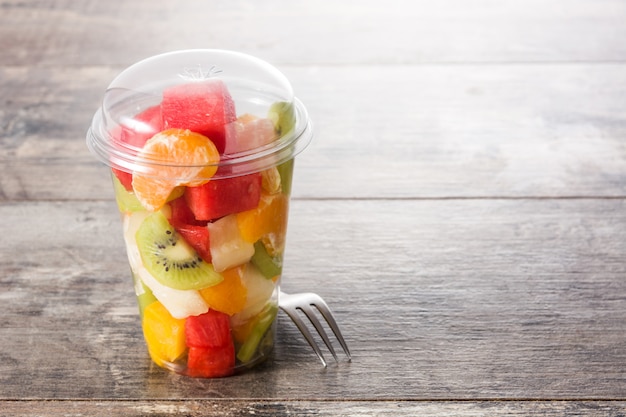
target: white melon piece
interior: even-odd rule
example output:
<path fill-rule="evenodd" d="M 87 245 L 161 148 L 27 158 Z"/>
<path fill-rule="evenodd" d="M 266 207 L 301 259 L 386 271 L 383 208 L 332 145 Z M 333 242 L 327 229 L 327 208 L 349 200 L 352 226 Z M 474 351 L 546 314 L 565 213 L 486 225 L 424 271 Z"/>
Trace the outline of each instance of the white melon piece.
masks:
<path fill-rule="evenodd" d="M 270 300 L 275 289 L 275 283 L 271 279 L 267 279 L 254 265 L 250 263 L 245 268 L 242 278 L 242 282 L 247 290 L 247 296 L 246 303 L 243 309 L 232 317 L 232 324 L 241 324 L 262 311 Z"/>
<path fill-rule="evenodd" d="M 208 223 L 211 256 L 213 266 L 216 272 L 220 272 L 248 262 L 254 254 L 254 244 L 245 241 L 241 236 L 238 226 L 235 214 L 224 217 L 212 223 Z"/>

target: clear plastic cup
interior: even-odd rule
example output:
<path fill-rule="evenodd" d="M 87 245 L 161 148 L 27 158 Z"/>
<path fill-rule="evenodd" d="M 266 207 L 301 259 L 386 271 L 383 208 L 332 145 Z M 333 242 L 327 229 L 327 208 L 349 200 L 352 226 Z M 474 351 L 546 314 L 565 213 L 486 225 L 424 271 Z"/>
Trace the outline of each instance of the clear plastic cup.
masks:
<path fill-rule="evenodd" d="M 219 50 L 185 50 L 151 57 L 130 66 L 111 82 L 87 134 L 87 144 L 92 153 L 111 168 L 114 189 L 123 224 L 124 236 L 148 352 L 156 365 L 184 375 L 207 378 L 228 376 L 248 368 L 266 359 L 273 348 L 294 158 L 312 139 L 312 128 L 305 107 L 294 96 L 290 83 L 276 68 L 261 60 L 241 53 Z"/>

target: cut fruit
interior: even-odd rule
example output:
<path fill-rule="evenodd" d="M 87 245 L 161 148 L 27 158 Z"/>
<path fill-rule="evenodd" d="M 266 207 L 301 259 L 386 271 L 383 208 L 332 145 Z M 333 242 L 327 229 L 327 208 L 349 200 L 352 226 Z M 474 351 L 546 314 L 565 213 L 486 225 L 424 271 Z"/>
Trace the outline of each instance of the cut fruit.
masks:
<path fill-rule="evenodd" d="M 196 220 L 202 220 L 207 221 L 216 219 L 227 215 L 252 209 L 258 206 L 261 194 L 262 177 L 260 173 L 247 175 L 223 179 L 212 180 L 203 185 L 195 187 L 188 187 L 185 192 L 185 199 Z"/>
<path fill-rule="evenodd" d="M 188 351 L 187 368 L 186 372 L 189 376 L 203 378 L 216 378 L 229 376 L 234 373 L 235 363 L 235 356 L 234 345 L 213 348 L 190 347 Z"/>
<path fill-rule="evenodd" d="M 277 193 L 281 191 L 281 176 L 279 170 L 275 167 L 273 167 L 268 169 L 261 172 L 262 178 L 262 189 L 269 194 L 273 194 Z"/>
<path fill-rule="evenodd" d="M 146 210 L 132 191 L 128 191 L 122 184 L 117 176 L 112 175 L 116 201 L 121 212 L 133 212 L 142 210 Z M 166 201 L 170 201 L 180 197 L 184 194 L 185 187 L 176 187 L 171 192 Z"/>
<path fill-rule="evenodd" d="M 242 362 L 247 362 L 253 359 L 253 357 L 265 335 L 270 328 L 277 314 L 278 309 L 276 305 L 272 303 L 269 303 L 255 318 L 250 320 L 249 327 L 250 329 L 237 353 L 237 358 Z"/>
<path fill-rule="evenodd" d="M 238 118 L 233 124 L 233 136 L 229 137 L 225 145 L 224 154 L 233 154 L 250 150 L 261 147 L 270 143 L 277 139 L 274 123 L 270 119 L 264 118 L 260 118 L 248 114 L 244 114 Z"/>
<path fill-rule="evenodd" d="M 128 118 L 122 121 L 120 133 L 120 140 L 130 152 L 137 151 L 143 147 L 147 140 L 163 129 L 161 111 L 159 105 L 149 108 L 140 113 L 133 118 Z M 112 170 L 126 190 L 132 191 L 132 173 L 113 168 Z"/>
<path fill-rule="evenodd" d="M 170 223 L 189 245 L 193 247 L 200 257 L 207 263 L 211 263 L 212 261 L 210 250 L 209 232 L 205 222 L 196 221 L 184 198 L 178 198 L 170 203 L 171 211 Z"/>
<path fill-rule="evenodd" d="M 188 130 L 170 129 L 159 133 L 148 140 L 138 156 L 138 164 L 144 167 L 139 171 L 133 172 L 132 186 L 137 198 L 146 209 L 153 211 L 160 209 L 177 186 L 197 186 L 205 183 L 216 173 L 219 160 L 219 154 L 214 144 L 205 136 Z"/>
<path fill-rule="evenodd" d="M 170 224 L 165 216 L 159 211 L 148 216 L 143 222 L 137 231 L 135 238 L 143 265 L 152 276 L 163 285 L 177 290 L 195 290 L 214 285 L 222 281 L 222 276 L 214 270 L 212 265 L 205 262 Z"/>
<path fill-rule="evenodd" d="M 168 311 L 174 318 L 181 319 L 196 315 L 202 314 L 207 312 L 209 308 L 208 306 L 197 290 L 180 290 L 171 288 L 164 285 L 157 281 L 144 267 L 138 268 L 138 274 L 142 281 L 152 292 L 156 298 Z"/>
<path fill-rule="evenodd" d="M 275 277 L 280 275 L 282 271 L 282 260 L 280 256 L 270 256 L 267 251 L 264 244 L 260 241 L 257 241 L 254 245 L 255 252 L 250 261 L 258 268 L 259 272 L 268 279 L 272 279 Z"/>
<path fill-rule="evenodd" d="M 247 294 L 246 303 L 244 309 L 231 317 L 232 328 L 244 326 L 249 319 L 255 316 L 265 308 L 266 304 L 270 301 L 275 289 L 275 285 L 273 281 L 265 278 L 254 265 L 248 264 L 245 269 L 242 281 L 247 290 Z"/>
<path fill-rule="evenodd" d="M 138 305 L 140 313 L 140 317 L 143 317 L 145 308 L 157 300 L 151 290 L 143 283 L 141 279 L 138 275 L 133 273 L 133 278 L 135 285 L 135 291 Z"/>
<path fill-rule="evenodd" d="M 186 351 L 185 338 L 185 320 L 175 319 L 160 302 L 156 301 L 145 307 L 142 325 L 145 340 L 151 357 L 157 365 L 164 366 L 164 362 L 174 362 Z"/>
<path fill-rule="evenodd" d="M 120 180 L 118 175 L 112 175 L 115 197 L 120 212 L 132 212 L 142 210 L 144 210 L 144 208 L 135 195 L 124 186 Z"/>
<path fill-rule="evenodd" d="M 236 119 L 236 114 L 234 102 L 224 83 L 218 79 L 210 79 L 206 81 L 177 85 L 164 90 L 161 106 L 164 128 L 173 128 L 188 129 L 208 137 L 215 145 L 220 154 L 224 152 L 227 137 L 231 135 L 232 124 Z"/>
<path fill-rule="evenodd" d="M 257 208 L 237 214 L 237 220 L 241 236 L 248 242 L 254 243 L 266 235 L 273 234 L 284 239 L 287 227 L 288 203 L 288 199 L 286 195 L 280 193 L 276 194 L 262 194 L 260 203 Z"/>
<path fill-rule="evenodd" d="M 224 280 L 218 284 L 198 291 L 210 308 L 230 315 L 240 312 L 245 306 L 247 297 L 247 290 L 242 281 L 242 276 L 244 267 L 237 267 L 226 270 L 221 273 L 224 278 Z"/>
<path fill-rule="evenodd" d="M 239 265 L 247 263 L 254 254 L 254 248 L 253 243 L 245 241 L 241 236 L 235 215 L 229 215 L 218 220 L 213 223 L 208 223 L 208 227 L 210 239 L 210 249 L 213 265 L 216 271 L 221 272 Z"/>
<path fill-rule="evenodd" d="M 288 196 L 291 194 L 292 185 L 293 171 L 295 159 L 293 158 L 276 167 L 280 175 L 282 187 L 281 188 L 282 193 Z"/>
<path fill-rule="evenodd" d="M 132 273 L 140 280 L 136 280 L 135 287 L 136 294 L 140 294 L 144 285 L 148 288 L 156 299 L 160 301 L 173 317 L 181 319 L 193 315 L 203 314 L 208 311 L 208 306 L 197 290 L 179 290 L 168 287 L 162 284 L 153 277 L 144 267 L 139 249 L 136 242 L 135 236 L 137 231 L 143 223 L 146 218 L 152 214 L 144 211 L 140 211 L 125 215 L 123 219 L 124 231 L 124 237 L 126 244 L 128 257 Z"/>
<path fill-rule="evenodd" d="M 189 317 L 186 321 L 185 326 L 185 336 L 186 344 L 191 347 L 217 347 L 226 346 L 232 343 L 230 328 L 229 317 L 224 313 L 209 309 L 209 311 L 201 315 Z"/>
<path fill-rule="evenodd" d="M 188 373 L 193 376 L 206 377 L 216 377 L 229 375 L 233 372 L 235 363 L 234 343 L 232 339 L 229 318 L 226 314 L 210 309 L 207 313 L 197 316 L 188 318 L 185 324 L 185 342 L 189 346 L 188 361 Z"/>
<path fill-rule="evenodd" d="M 289 102 L 275 102 L 270 107 L 268 114 L 268 118 L 273 122 L 275 130 L 279 136 L 283 136 L 294 128 L 295 124 L 295 117 L 293 104 Z"/>

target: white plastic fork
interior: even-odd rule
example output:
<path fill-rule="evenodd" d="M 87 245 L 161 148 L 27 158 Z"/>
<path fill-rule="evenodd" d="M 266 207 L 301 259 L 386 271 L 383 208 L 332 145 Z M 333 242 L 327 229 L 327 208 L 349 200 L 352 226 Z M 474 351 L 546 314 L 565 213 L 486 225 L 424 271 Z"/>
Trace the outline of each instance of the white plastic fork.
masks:
<path fill-rule="evenodd" d="M 343 349 L 348 358 L 351 362 L 351 354 L 339 328 L 330 309 L 326 303 L 319 295 L 312 293 L 304 293 L 288 294 L 281 291 L 279 295 L 279 307 L 291 318 L 317 355 L 324 367 L 327 367 L 327 363 L 319 347 L 299 313 L 301 312 L 306 316 L 315 328 L 334 358 L 338 363 L 338 357 L 327 334 L 315 313 L 315 309 L 321 313 Z"/>

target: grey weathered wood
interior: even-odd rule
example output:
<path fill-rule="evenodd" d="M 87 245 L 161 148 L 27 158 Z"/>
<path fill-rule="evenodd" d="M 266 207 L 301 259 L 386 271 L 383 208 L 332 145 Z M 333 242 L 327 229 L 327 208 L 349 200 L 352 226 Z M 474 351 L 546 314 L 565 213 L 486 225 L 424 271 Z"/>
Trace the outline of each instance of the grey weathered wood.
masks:
<path fill-rule="evenodd" d="M 164 416 L 169 415 L 233 417 L 247 415 L 274 417 L 278 415 L 368 417 L 374 415 L 383 417 L 388 416 L 418 416 L 430 417 L 503 415 L 510 416 L 540 415 L 549 417 L 566 415 L 592 417 L 621 416 L 626 408 L 626 401 L 596 401 L 560 402 L 532 401 L 528 402 L 510 401 L 505 402 L 497 401 L 475 402 L 391 401 L 386 402 L 358 401 L 264 401 L 205 400 L 173 401 L 120 401 L 100 400 L 91 402 L 61 401 L 46 402 L 20 401 L 0 401 L 3 407 L 0 415 L 15 417 L 31 417 L 45 415 L 62 415 L 66 417 L 123 415 L 128 417 L 143 416 Z"/>
<path fill-rule="evenodd" d="M 622 0 L 446 0 L 438 2 L 418 0 L 306 2 L 237 0 L 226 2 L 131 1 L 7 0 L 0 8 L 0 416 L 64 415 L 446 415 L 624 415 L 626 408 L 626 168 L 626 42 L 626 6 Z M 107 170 L 92 159 L 84 144 L 85 131 L 108 83 L 121 69 L 139 59 L 168 50 L 198 47 L 237 49 L 271 61 L 287 74 L 317 126 L 314 143 L 298 158 L 283 287 L 289 291 L 317 291 L 331 304 L 350 344 L 355 360 L 324 369 L 290 321 L 281 315 L 275 357 L 250 373 L 220 380 L 186 379 L 152 366 L 144 348 Z"/>
<path fill-rule="evenodd" d="M 160 1 L 157 6 L 153 2 L 99 1 L 74 2 L 70 0 L 59 1 L 51 5 L 42 0 L 26 2 L 12 0 L 2 3 L 3 24 L 0 28 L 0 43 L 3 63 L 13 65 L 37 63 L 44 66 L 109 65 L 126 65 L 142 58 L 167 50 L 191 48 L 221 48 L 245 51 L 279 63 L 297 63 L 311 66 L 345 64 L 397 64 L 435 62 L 449 63 L 470 62 L 542 62 L 623 61 L 626 57 L 626 29 L 623 23 L 624 3 L 618 0 L 588 1 L 584 0 L 554 1 L 533 0 L 529 1 L 449 0 L 435 2 L 420 0 L 359 1 L 358 6 L 350 0 L 344 0 L 303 5 L 297 2 L 265 1 L 261 4 L 245 0 L 222 2 L 203 2 L 183 7 L 175 0 Z"/>
<path fill-rule="evenodd" d="M 309 148 L 298 157 L 294 196 L 319 198 L 474 197 L 504 196 L 509 197 L 626 196 L 626 155 L 623 139 L 626 134 L 626 64 L 605 65 L 413 66 L 330 67 L 313 71 L 297 67 L 285 68 L 301 98 L 307 104 L 315 126 L 315 138 Z M 80 68 L 49 74 L 48 70 L 20 68 L 4 69 L 0 92 L 12 106 L 0 114 L 1 149 L 0 159 L 12 158 L 0 166 L 0 199 L 75 199 L 111 197 L 110 183 L 103 167 L 90 156 L 83 140 L 92 116 L 99 104 L 101 94 L 118 70 L 104 68 Z"/>
<path fill-rule="evenodd" d="M 143 346 L 122 241 L 119 220 L 112 203 L 12 203 L 0 205 L 0 218 L 7 220 L 0 248 L 4 307 L 0 329 L 0 384 L 3 398 L 174 398 L 423 399 L 599 399 L 626 398 L 626 319 L 623 308 L 626 297 L 623 256 L 626 251 L 626 208 L 623 200 L 582 200 L 396 201 L 294 201 L 283 285 L 287 291 L 317 291 L 331 304 L 351 344 L 354 360 L 324 369 L 291 323 L 282 316 L 275 358 L 255 372 L 219 381 L 201 381 L 173 376 L 151 365 Z"/>

